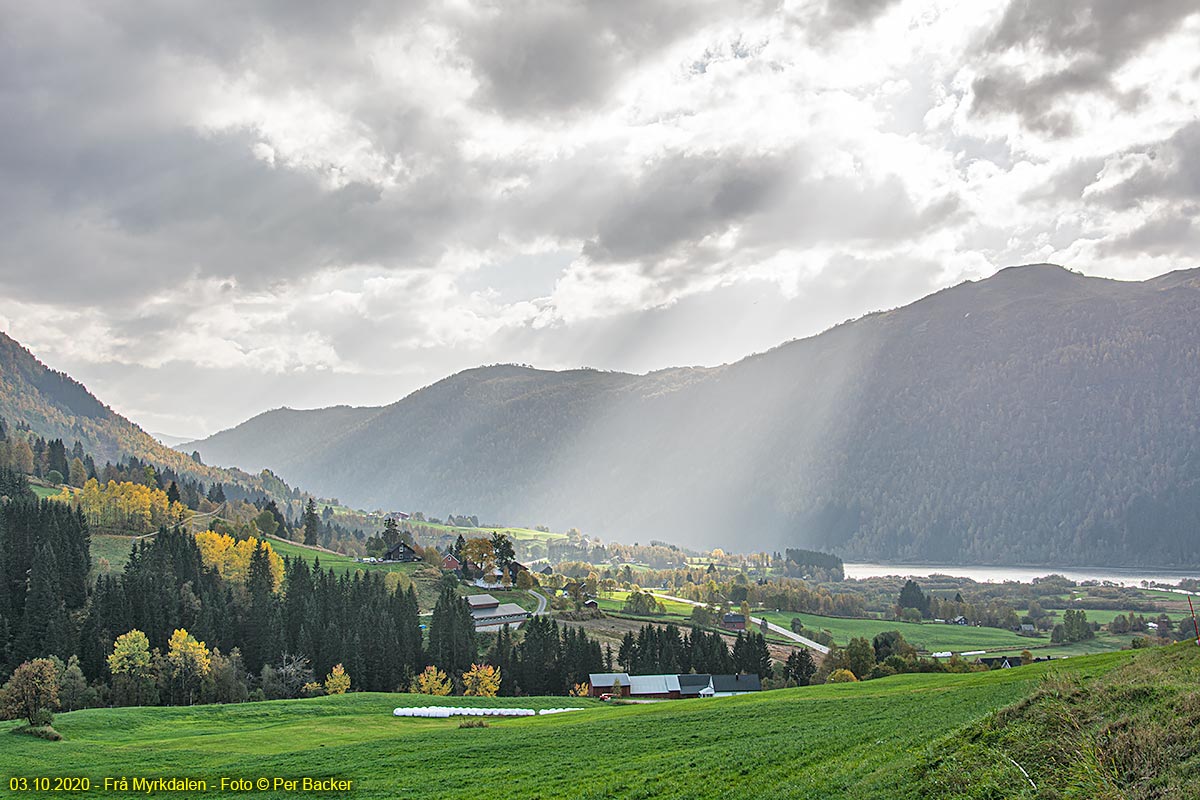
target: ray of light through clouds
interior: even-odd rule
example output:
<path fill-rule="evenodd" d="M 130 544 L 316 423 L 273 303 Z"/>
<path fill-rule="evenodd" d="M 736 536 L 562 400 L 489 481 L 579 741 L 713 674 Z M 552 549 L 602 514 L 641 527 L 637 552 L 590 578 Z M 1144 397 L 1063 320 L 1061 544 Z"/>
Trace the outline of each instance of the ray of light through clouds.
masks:
<path fill-rule="evenodd" d="M 1092 274 L 1134 279 L 1196 264 L 1200 194 L 1200 14 L 1191 0 L 1062 0 L 731 2 L 714 1 L 369 3 L 31 4 L 0 0 L 0 327 L 150 429 L 201 436 L 272 406 L 386 403 L 458 369 L 496 361 L 643 371 L 679 364 L 717 364 L 1015 263 L 1052 260 Z"/>

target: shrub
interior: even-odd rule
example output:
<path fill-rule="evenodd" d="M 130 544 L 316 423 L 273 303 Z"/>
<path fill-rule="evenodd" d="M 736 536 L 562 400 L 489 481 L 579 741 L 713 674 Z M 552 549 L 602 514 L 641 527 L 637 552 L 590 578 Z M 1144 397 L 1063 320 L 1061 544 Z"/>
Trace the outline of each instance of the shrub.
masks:
<path fill-rule="evenodd" d="M 462 729 L 477 728 L 485 728 L 489 727 L 487 721 L 483 719 L 474 718 L 472 719 L 468 719 L 461 722 L 458 727 Z"/>
<path fill-rule="evenodd" d="M 827 683 L 839 683 L 858 682 L 858 679 L 850 669 L 841 668 L 832 672 L 827 679 Z"/>
<path fill-rule="evenodd" d="M 62 485 L 64 482 L 64 477 L 61 472 L 54 470 L 50 470 L 45 477 L 48 482 L 55 485 Z"/>
<path fill-rule="evenodd" d="M 36 727 L 47 727 L 51 726 L 54 720 L 54 715 L 52 711 L 43 707 L 34 712 L 29 719 L 31 726 Z"/>
<path fill-rule="evenodd" d="M 15 734 L 28 735 L 44 739 L 50 741 L 60 741 L 64 738 L 57 730 L 49 726 L 30 726 L 26 725 L 15 728 L 11 732 Z"/>

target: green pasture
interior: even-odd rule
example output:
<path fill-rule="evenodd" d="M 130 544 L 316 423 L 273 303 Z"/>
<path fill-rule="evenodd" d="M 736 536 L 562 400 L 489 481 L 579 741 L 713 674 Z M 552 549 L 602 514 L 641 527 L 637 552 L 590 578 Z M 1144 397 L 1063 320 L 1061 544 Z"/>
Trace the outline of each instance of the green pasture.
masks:
<path fill-rule="evenodd" d="M 367 798 L 650 798 L 670 799 L 814 797 L 906 800 L 928 796 L 918 777 L 940 739 L 1031 693 L 1045 676 L 1069 664 L 1074 673 L 1102 673 L 1129 660 L 1129 652 L 986 673 L 905 675 L 870 682 L 799 688 L 737 697 L 612 706 L 561 697 L 488 700 L 365 693 L 315 699 L 187 708 L 95 709 L 58 715 L 54 725 L 66 739 L 56 742 L 1 733 L 0 774 L 10 777 L 86 776 L 98 787 L 106 776 L 182 776 L 207 780 L 211 797 L 221 778 L 345 778 L 355 781 L 348 797 Z M 544 717 L 489 720 L 486 728 L 460 729 L 460 721 L 394 718 L 394 706 L 433 704 L 545 707 L 584 706 L 584 711 Z M 135 793 L 91 791 L 102 797 L 134 797 Z M 254 796 L 283 797 L 284 793 L 267 790 Z"/>

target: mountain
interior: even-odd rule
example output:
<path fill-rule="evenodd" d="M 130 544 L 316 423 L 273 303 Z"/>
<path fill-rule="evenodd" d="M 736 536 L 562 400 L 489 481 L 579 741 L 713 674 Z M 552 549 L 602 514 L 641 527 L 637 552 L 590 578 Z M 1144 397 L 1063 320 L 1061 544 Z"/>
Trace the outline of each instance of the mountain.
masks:
<path fill-rule="evenodd" d="M 785 546 L 828 548 L 848 558 L 920 562 L 1074 565 L 1196 565 L 1200 531 L 1200 270 L 1177 272 L 1139 283 L 1090 278 L 1049 264 L 1008 268 L 985 280 L 961 284 L 894 311 L 876 313 L 726 366 L 633 375 L 585 370 L 550 372 L 508 365 L 461 372 L 383 408 L 269 412 L 236 428 L 192 444 L 209 462 L 254 465 L 267 456 L 280 476 L 357 505 L 475 514 L 493 521 L 575 527 L 623 541 L 665 539 L 688 545 L 780 549 Z"/>
<path fill-rule="evenodd" d="M 0 332 L 0 416 L 9 424 L 23 424 L 45 439 L 61 438 L 69 449 L 77 439 L 97 463 L 116 462 L 129 456 L 208 482 L 237 483 L 249 488 L 267 488 L 261 477 L 199 464 L 184 454 L 168 447 L 93 396 L 87 388 L 64 373 L 50 369 L 14 339 Z"/>

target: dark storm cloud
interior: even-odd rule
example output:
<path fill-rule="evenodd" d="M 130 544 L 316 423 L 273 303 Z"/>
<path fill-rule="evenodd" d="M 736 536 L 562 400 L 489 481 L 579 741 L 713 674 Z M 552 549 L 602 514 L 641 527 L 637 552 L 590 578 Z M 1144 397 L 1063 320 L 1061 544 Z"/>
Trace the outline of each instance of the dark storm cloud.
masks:
<path fill-rule="evenodd" d="M 1099 91 L 1130 109 L 1142 102 L 1140 91 L 1120 91 L 1112 81 L 1114 73 L 1147 46 L 1174 30 L 1185 18 L 1200 11 L 1194 0 L 1146 0 L 1132 3 L 1125 0 L 1012 0 L 1000 23 L 985 42 L 985 53 L 996 55 L 1017 48 L 1065 62 L 1064 66 L 1030 77 L 1010 67 L 994 67 L 977 77 L 973 85 L 975 114 L 1015 113 L 1029 129 L 1053 136 L 1069 135 L 1075 131 L 1075 121 L 1070 109 L 1059 104 L 1063 98 Z"/>
<path fill-rule="evenodd" d="M 1165 141 L 1145 144 L 1129 150 L 1124 156 L 1142 156 L 1142 163 L 1130 176 L 1098 196 L 1101 200 L 1117 208 L 1130 208 L 1148 200 L 1187 201 L 1200 201 L 1200 159 L 1196 158 L 1200 150 L 1200 120 L 1183 126 Z"/>
<path fill-rule="evenodd" d="M 269 14 L 261 8 L 220 2 L 201 6 L 151 4 L 143 10 L 117 3 L 106 17 L 91 5 L 22 15 L 0 28 L 0 209 L 8 222 L 0 274 L 10 294 L 35 296 L 47 279 L 60 286 L 58 299 L 86 302 L 136 298 L 193 277 L 238 276 L 242 285 L 259 286 L 337 264 L 370 262 L 427 266 L 440 253 L 446 232 L 478 213 L 475 187 L 488 176 L 457 157 L 445 130 L 439 138 L 424 114 L 412 108 L 392 108 L 396 129 L 385 129 L 388 146 L 436 165 L 399 191 L 384 193 L 378 186 L 352 182 L 331 191 L 315 172 L 273 167 L 252 155 L 257 136 L 251 131 L 204 132 L 187 119 L 190 95 L 200 97 L 278 29 L 287 40 L 308 43 L 300 62 L 310 69 L 343 61 L 324 81 L 355 72 L 351 59 L 320 57 L 319 52 L 335 52 L 337 32 L 380 21 L 369 6 L 355 14 L 333 13 L 327 4 L 286 5 L 287 13 Z M 300 86 L 311 79 L 299 67 L 288 80 Z"/>
<path fill-rule="evenodd" d="M 588 1 L 513 0 L 489 5 L 486 14 L 473 14 L 462 23 L 460 45 L 464 54 L 470 59 L 481 82 L 480 102 L 506 116 L 533 116 L 564 113 L 595 106 L 607 101 L 623 75 L 722 14 L 757 14 L 779 3 L 761 0 L 736 5 L 715 0 L 598 0 Z"/>
<path fill-rule="evenodd" d="M 813 36 L 827 35 L 868 25 L 889 9 L 897 4 L 900 0 L 826 0 L 822 2 L 813 2 L 801 8 L 796 14 L 796 19 L 807 28 Z"/>
<path fill-rule="evenodd" d="M 682 156 L 662 160 L 640 175 L 630 177 L 626 184 L 612 192 L 613 204 L 600 218 L 595 236 L 584 248 L 588 256 L 597 261 L 621 261 L 643 259 L 652 262 L 683 244 L 693 245 L 708 236 L 719 236 L 732 225 L 762 210 L 776 197 L 786 182 L 792 156 L 740 157 L 734 153 L 714 156 Z"/>
<path fill-rule="evenodd" d="M 1157 256 L 1177 256 L 1189 260 L 1189 266 L 1195 264 L 1197 251 L 1200 246 L 1200 228 L 1195 221 L 1200 215 L 1200 203 L 1185 203 L 1178 206 L 1164 209 L 1150 215 L 1131 232 L 1105 241 L 1100 245 L 1100 252 L 1105 255 L 1127 256 L 1146 254 Z"/>

